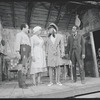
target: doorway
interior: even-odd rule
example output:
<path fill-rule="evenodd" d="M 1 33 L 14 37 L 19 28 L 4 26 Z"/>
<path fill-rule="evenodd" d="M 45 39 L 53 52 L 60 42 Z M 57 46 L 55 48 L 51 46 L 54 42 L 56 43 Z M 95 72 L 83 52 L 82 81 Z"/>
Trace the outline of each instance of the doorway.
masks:
<path fill-rule="evenodd" d="M 100 48 L 100 36 L 99 38 L 100 34 L 100 30 L 96 31 L 94 31 L 93 34 L 95 47 L 97 60 L 97 63 L 99 74 L 100 77 L 100 49 L 98 53 L 98 49 Z"/>
<path fill-rule="evenodd" d="M 94 41 L 95 45 L 96 53 L 96 55 L 99 47 L 100 49 L 100 30 L 96 31 L 93 32 Z"/>

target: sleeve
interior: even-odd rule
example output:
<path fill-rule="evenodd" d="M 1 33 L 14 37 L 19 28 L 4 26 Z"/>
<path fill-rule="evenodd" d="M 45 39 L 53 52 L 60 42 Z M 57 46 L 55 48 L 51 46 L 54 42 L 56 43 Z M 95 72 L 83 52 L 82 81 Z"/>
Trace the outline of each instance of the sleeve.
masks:
<path fill-rule="evenodd" d="M 70 35 L 68 38 L 66 50 L 66 54 L 69 54 L 70 42 Z"/>
<path fill-rule="evenodd" d="M 34 46 L 34 38 L 32 37 L 30 38 L 31 44 L 31 56 L 34 56 L 33 50 Z"/>
<path fill-rule="evenodd" d="M 49 46 L 48 41 L 48 37 L 45 41 L 45 50 L 47 56 L 48 54 L 48 48 Z"/>
<path fill-rule="evenodd" d="M 64 55 L 65 53 L 65 49 L 64 42 L 64 38 L 65 37 L 61 36 L 61 54 Z"/>
<path fill-rule="evenodd" d="M 84 36 L 81 36 L 81 40 L 82 50 L 82 54 L 86 55 L 85 54 L 85 41 L 83 37 Z"/>
<path fill-rule="evenodd" d="M 21 41 L 22 38 L 20 34 L 18 34 L 16 35 L 15 46 L 15 51 L 20 51 L 20 47 Z"/>

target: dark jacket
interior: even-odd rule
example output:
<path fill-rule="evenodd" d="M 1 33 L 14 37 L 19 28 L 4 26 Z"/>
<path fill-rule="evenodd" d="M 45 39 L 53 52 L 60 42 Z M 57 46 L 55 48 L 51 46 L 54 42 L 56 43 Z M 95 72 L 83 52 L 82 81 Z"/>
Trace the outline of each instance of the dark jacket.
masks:
<path fill-rule="evenodd" d="M 83 53 L 85 56 L 85 43 L 84 39 L 82 35 L 78 33 L 76 37 L 76 43 L 74 45 L 76 48 L 77 55 L 78 54 L 79 54 L 80 58 Z M 71 58 L 72 50 L 73 52 L 73 47 L 74 39 L 73 35 L 70 35 L 68 38 L 67 50 L 66 53 L 69 54 L 69 58 Z"/>

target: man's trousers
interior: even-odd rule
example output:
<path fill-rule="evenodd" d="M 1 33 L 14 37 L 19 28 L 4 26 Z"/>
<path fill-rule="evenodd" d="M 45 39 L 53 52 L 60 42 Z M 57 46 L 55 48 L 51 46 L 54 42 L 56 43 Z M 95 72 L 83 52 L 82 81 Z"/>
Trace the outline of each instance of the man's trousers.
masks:
<path fill-rule="evenodd" d="M 29 56 L 30 50 L 31 52 L 31 47 L 28 45 L 21 45 L 20 48 L 20 52 L 21 58 L 19 62 L 19 64 L 22 64 L 22 67 L 25 67 L 25 65 L 27 62 L 27 60 Z M 20 70 L 18 72 L 18 81 L 19 87 L 24 87 L 25 86 L 26 74 L 22 72 L 24 71 Z"/>
<path fill-rule="evenodd" d="M 71 57 L 73 70 L 73 78 L 75 82 L 77 80 L 76 69 L 76 61 L 78 64 L 80 75 L 81 81 L 85 79 L 84 65 L 83 64 L 82 58 L 81 58 L 79 53 L 75 50 L 73 50 L 72 53 Z"/>

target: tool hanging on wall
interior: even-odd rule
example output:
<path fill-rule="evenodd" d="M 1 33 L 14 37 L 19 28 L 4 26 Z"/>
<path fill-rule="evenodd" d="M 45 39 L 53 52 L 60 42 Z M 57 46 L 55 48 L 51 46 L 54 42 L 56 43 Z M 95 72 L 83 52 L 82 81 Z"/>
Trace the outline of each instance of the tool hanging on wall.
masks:
<path fill-rule="evenodd" d="M 79 16 L 80 15 L 76 14 L 75 25 L 77 25 L 79 27 L 81 23 L 80 18 L 79 20 Z"/>

